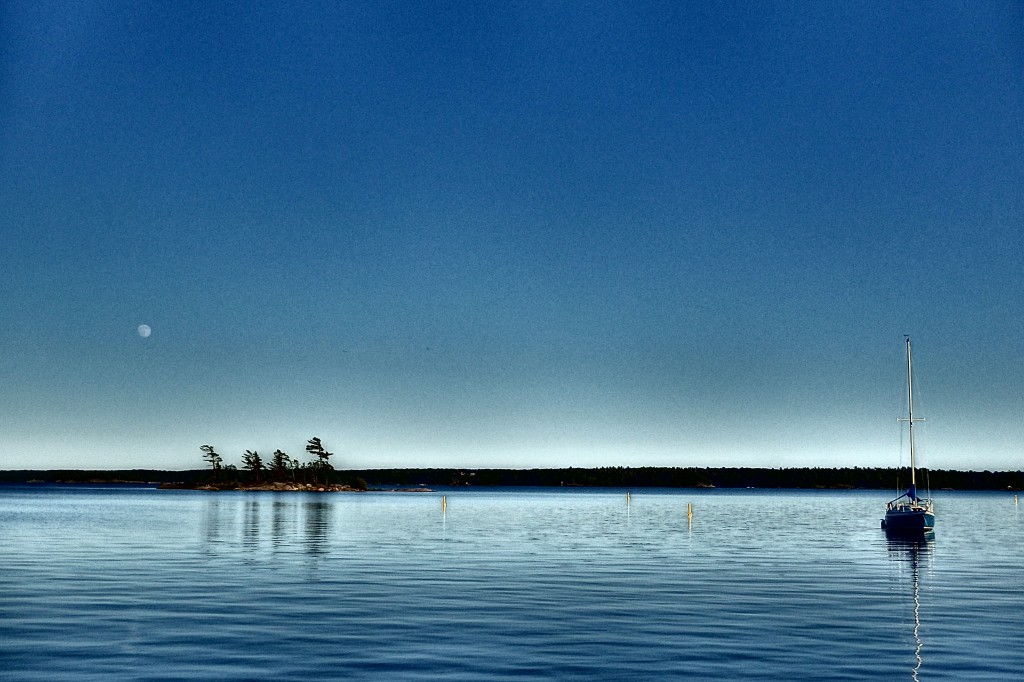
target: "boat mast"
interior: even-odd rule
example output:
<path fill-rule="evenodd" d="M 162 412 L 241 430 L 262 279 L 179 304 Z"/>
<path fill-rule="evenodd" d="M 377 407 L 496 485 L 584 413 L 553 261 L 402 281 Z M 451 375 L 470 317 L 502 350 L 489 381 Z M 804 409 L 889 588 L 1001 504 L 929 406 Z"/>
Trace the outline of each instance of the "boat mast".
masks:
<path fill-rule="evenodd" d="M 910 461 L 911 487 L 916 496 L 915 463 L 915 447 L 913 425 L 914 421 L 913 414 L 912 362 L 911 359 L 911 344 L 909 336 L 906 337 L 907 355 L 908 393 L 908 421 L 909 427 Z"/>
<path fill-rule="evenodd" d="M 906 336 L 907 354 L 907 370 L 908 402 L 908 418 L 898 420 L 908 422 L 909 426 L 910 458 L 910 472 L 911 476 L 910 487 L 908 491 L 908 495 L 913 502 L 918 499 L 916 491 L 916 477 L 915 444 L 913 426 L 915 421 L 925 421 L 921 418 L 915 419 L 913 415 L 913 396 L 912 375 L 911 344 L 909 336 Z"/>

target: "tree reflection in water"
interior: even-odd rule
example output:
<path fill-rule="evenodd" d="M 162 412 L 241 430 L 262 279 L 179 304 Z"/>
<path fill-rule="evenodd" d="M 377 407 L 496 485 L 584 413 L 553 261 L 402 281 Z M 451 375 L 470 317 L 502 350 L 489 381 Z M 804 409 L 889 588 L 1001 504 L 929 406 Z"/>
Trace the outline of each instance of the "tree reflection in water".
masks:
<path fill-rule="evenodd" d="M 203 536 L 207 548 L 213 550 L 218 546 L 225 551 L 241 548 L 246 554 L 256 552 L 268 543 L 275 553 L 280 552 L 287 554 L 298 552 L 317 557 L 329 554 L 333 505 L 320 494 L 287 492 L 283 493 L 206 493 Z"/>
<path fill-rule="evenodd" d="M 331 505 L 321 499 L 315 499 L 306 502 L 303 506 L 305 519 L 304 527 L 305 531 L 305 547 L 307 552 L 314 556 L 320 556 L 326 554 L 328 550 L 328 541 L 331 512 Z"/>

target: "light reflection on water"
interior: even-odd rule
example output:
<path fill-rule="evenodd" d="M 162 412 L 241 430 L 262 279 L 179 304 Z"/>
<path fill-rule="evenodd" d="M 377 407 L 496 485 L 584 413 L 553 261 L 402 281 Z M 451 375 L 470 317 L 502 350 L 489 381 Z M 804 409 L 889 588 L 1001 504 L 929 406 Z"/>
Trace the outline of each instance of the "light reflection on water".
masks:
<path fill-rule="evenodd" d="M 5 679 L 428 679 L 481 680 L 520 677 L 539 679 L 1017 679 L 1024 666 L 1019 571 L 1024 556 L 1020 515 L 1005 494 L 940 494 L 937 539 L 923 544 L 894 543 L 878 529 L 885 493 L 808 491 L 631 491 L 580 490 L 484 491 L 458 489 L 435 494 L 216 493 L 143 489 L 0 488 L 0 539 L 4 548 L 4 571 L 0 572 L 0 669 Z"/>
<path fill-rule="evenodd" d="M 887 533 L 886 537 L 891 559 L 905 566 L 911 588 L 913 611 L 913 624 L 914 664 L 911 670 L 911 680 L 918 682 L 923 660 L 923 649 L 924 643 L 921 637 L 921 622 L 920 581 L 922 570 L 926 569 L 932 553 L 935 536 L 934 531 L 917 535 Z"/>

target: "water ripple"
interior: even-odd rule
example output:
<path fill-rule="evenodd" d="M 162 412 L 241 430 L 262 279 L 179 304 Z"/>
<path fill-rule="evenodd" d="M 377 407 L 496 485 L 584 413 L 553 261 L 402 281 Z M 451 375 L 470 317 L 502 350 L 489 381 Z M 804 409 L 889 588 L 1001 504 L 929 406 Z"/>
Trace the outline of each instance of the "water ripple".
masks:
<path fill-rule="evenodd" d="M 1020 652 L 1022 595 L 1017 574 L 1024 552 L 1017 518 L 1004 496 L 951 494 L 938 497 L 943 524 L 937 541 L 919 548 L 888 544 L 876 525 L 880 495 L 855 492 L 634 492 L 627 506 L 624 491 L 451 491 L 445 515 L 437 495 L 212 494 L 183 491 L 0 488 L 0 538 L 5 549 L 0 598 L 0 677 L 13 680 L 329 679 L 494 680 L 511 678 L 572 680 L 625 679 L 1019 679 L 1024 662 Z M 695 504 L 694 520 L 686 518 L 687 502 Z"/>

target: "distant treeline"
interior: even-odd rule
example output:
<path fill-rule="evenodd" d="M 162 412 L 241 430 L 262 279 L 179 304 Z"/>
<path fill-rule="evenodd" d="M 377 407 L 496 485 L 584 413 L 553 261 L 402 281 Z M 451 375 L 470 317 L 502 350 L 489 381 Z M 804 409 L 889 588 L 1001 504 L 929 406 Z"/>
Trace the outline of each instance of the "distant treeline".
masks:
<path fill-rule="evenodd" d="M 405 485 L 539 486 L 627 487 L 632 488 L 655 487 L 683 488 L 704 487 L 729 488 L 748 488 L 895 489 L 898 481 L 904 487 L 909 481 L 909 472 L 887 468 L 789 468 L 781 469 L 751 468 L 606 467 L 600 468 L 528 469 L 386 469 L 348 472 L 369 482 Z M 1024 472 L 957 471 L 947 470 L 918 470 L 920 488 L 930 483 L 932 489 L 982 490 L 1024 489 Z"/>
<path fill-rule="evenodd" d="M 338 473 L 363 479 L 372 487 L 389 486 L 564 486 L 640 488 L 647 487 L 689 488 L 702 487 L 731 488 L 876 489 L 885 490 L 909 483 L 907 471 L 888 468 L 730 468 L 605 467 L 599 468 L 525 469 L 447 469 L 431 468 L 346 470 Z M 207 469 L 180 471 L 134 469 L 130 470 L 22 470 L 0 471 L 0 483 L 44 482 L 49 483 L 201 483 L 210 480 L 211 471 Z M 934 490 L 1024 490 L 1024 472 L 959 471 L 951 470 L 918 470 L 919 487 L 929 486 Z M 248 472 L 237 472 L 242 478 Z"/>

